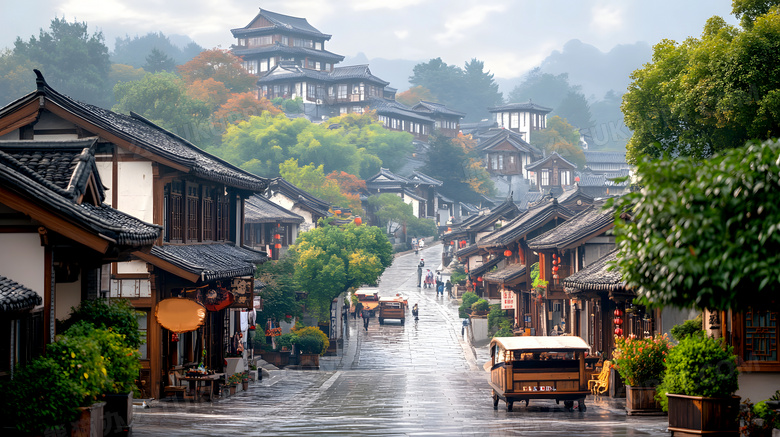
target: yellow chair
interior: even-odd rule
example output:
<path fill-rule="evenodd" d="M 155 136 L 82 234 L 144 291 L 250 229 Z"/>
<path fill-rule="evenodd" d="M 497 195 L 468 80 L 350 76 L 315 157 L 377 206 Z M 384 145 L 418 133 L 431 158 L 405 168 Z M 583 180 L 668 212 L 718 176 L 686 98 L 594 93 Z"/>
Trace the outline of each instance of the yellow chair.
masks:
<path fill-rule="evenodd" d="M 591 392 L 595 395 L 603 394 L 607 392 L 609 388 L 609 380 L 611 365 L 611 361 L 603 361 L 602 370 L 598 375 L 593 375 L 591 380 L 588 381 L 588 387 Z"/>

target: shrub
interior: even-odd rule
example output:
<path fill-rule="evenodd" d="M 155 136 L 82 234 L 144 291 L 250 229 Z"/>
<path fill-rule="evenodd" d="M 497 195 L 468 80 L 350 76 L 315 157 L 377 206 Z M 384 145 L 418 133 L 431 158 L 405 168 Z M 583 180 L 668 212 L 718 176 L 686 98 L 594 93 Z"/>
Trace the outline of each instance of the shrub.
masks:
<path fill-rule="evenodd" d="M 510 337 L 514 336 L 514 334 L 510 327 L 503 327 L 497 331 L 493 336 L 494 337 Z"/>
<path fill-rule="evenodd" d="M 292 341 L 295 334 L 289 333 L 279 336 L 275 337 L 276 351 L 280 351 L 286 348 L 286 350 L 292 350 Z"/>
<path fill-rule="evenodd" d="M 76 380 L 62 376 L 65 371 L 61 365 L 66 361 L 49 357 L 38 357 L 17 371 L 13 380 L 2 382 L 0 389 L 2 396 L 0 400 L 0 414 L 4 424 L 10 424 L 23 433 L 40 434 L 47 430 L 59 427 L 74 420 L 83 397 L 83 389 Z"/>
<path fill-rule="evenodd" d="M 662 384 L 658 388 L 658 398 L 664 410 L 668 409 L 667 393 L 679 394 L 692 396 L 719 397 L 729 396 L 738 389 L 738 374 L 736 357 L 731 346 L 725 346 L 722 339 L 715 339 L 706 337 L 703 331 L 685 338 L 677 345 L 670 350 L 666 359 L 666 370 Z"/>
<path fill-rule="evenodd" d="M 490 306 L 488 301 L 484 299 L 479 299 L 471 305 L 472 311 L 488 311 Z"/>
<path fill-rule="evenodd" d="M 108 373 L 105 360 L 101 353 L 100 344 L 96 339 L 82 335 L 78 332 L 67 332 L 62 335 L 58 336 L 56 342 L 50 344 L 47 348 L 48 356 L 56 360 L 62 369 L 59 373 L 60 377 L 68 379 L 75 382 L 79 388 L 76 398 L 80 402 L 79 406 L 87 406 L 92 404 L 105 390 L 108 385 Z"/>
<path fill-rule="evenodd" d="M 97 328 L 101 328 L 112 329 L 123 336 L 128 345 L 134 349 L 138 349 L 142 343 L 142 341 L 138 327 L 138 313 L 129 302 L 123 299 L 113 300 L 110 304 L 103 300 L 99 299 L 95 300 L 83 300 L 77 308 L 73 308 L 68 319 L 63 322 L 61 327 L 58 325 L 58 332 L 63 332 L 80 321 L 85 321 L 91 323 Z"/>
<path fill-rule="evenodd" d="M 620 337 L 616 339 L 616 348 L 613 353 L 613 361 L 614 365 L 627 385 L 641 387 L 653 387 L 658 385 L 663 377 L 665 370 L 665 360 L 670 348 L 669 339 L 665 336 L 658 335 L 654 338 L 640 339 L 624 338 Z"/>
<path fill-rule="evenodd" d="M 460 282 L 465 280 L 467 276 L 465 272 L 464 268 L 462 265 L 458 265 L 452 273 L 450 279 L 453 284 L 456 284 Z"/>
<path fill-rule="evenodd" d="M 112 329 L 96 329 L 92 324 L 82 321 L 68 328 L 64 335 L 69 336 L 83 336 L 96 340 L 100 349 L 100 353 L 103 357 L 108 379 L 105 392 L 115 394 L 120 393 L 137 392 L 136 380 L 140 371 L 140 355 L 138 351 L 128 346 L 123 336 Z"/>
<path fill-rule="evenodd" d="M 317 327 L 304 327 L 294 331 L 294 336 L 293 343 L 297 345 L 301 353 L 312 354 L 317 354 L 324 355 L 329 346 L 329 341 L 326 334 Z"/>
<path fill-rule="evenodd" d="M 461 300 L 461 304 L 459 308 L 459 316 L 466 319 L 467 315 L 465 311 L 467 308 L 471 308 L 471 305 L 479 299 L 479 298 L 475 293 L 471 292 L 467 292 L 463 294 Z"/>
<path fill-rule="evenodd" d="M 254 349 L 267 350 L 266 338 L 263 331 L 258 327 L 253 337 L 252 342 L 252 346 Z"/>
<path fill-rule="evenodd" d="M 676 341 L 680 341 L 683 339 L 700 331 L 703 329 L 702 322 L 702 316 L 700 313 L 697 317 L 691 320 L 687 320 L 681 324 L 673 326 L 670 331 L 672 336 Z"/>
<path fill-rule="evenodd" d="M 490 311 L 488 315 L 488 329 L 491 330 L 499 328 L 499 324 L 502 320 L 506 320 L 506 312 L 500 308 L 500 304 L 496 304 L 494 305 L 490 305 Z"/>

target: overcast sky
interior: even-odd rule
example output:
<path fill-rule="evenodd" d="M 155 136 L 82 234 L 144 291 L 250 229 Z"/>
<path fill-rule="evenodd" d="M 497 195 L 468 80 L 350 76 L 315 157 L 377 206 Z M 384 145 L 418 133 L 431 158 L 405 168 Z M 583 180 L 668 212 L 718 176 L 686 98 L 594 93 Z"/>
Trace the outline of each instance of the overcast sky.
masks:
<path fill-rule="evenodd" d="M 305 18 L 322 33 L 333 35 L 325 48 L 340 55 L 353 56 L 362 51 L 369 58 L 404 59 L 426 61 L 440 56 L 448 64 L 461 66 L 472 58 L 480 59 L 497 78 L 515 78 L 537 65 L 554 50 L 560 50 L 565 42 L 576 38 L 605 52 L 617 45 L 643 41 L 654 44 L 663 38 L 682 40 L 689 36 L 699 36 L 707 18 L 718 14 L 734 24 L 738 21 L 730 15 L 732 0 L 353 0 L 267 0 L 260 2 L 240 0 L 0 0 L 0 47 L 12 47 L 17 35 L 26 40 L 48 26 L 55 16 L 88 22 L 90 33 L 101 29 L 111 49 L 116 37 L 143 35 L 150 31 L 186 35 L 205 48 L 229 48 L 234 41 L 229 30 L 247 25 L 261 7 L 274 12 Z"/>

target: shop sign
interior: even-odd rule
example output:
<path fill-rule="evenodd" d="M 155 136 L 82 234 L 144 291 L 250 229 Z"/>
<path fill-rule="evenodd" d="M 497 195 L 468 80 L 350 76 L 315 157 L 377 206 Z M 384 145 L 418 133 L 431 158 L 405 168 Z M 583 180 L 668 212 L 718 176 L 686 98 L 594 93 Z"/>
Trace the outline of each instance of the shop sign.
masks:
<path fill-rule="evenodd" d="M 501 310 L 511 309 L 515 309 L 516 305 L 515 304 L 516 294 L 511 290 L 502 289 L 501 294 Z"/>
<path fill-rule="evenodd" d="M 254 305 L 253 278 L 249 277 L 243 277 L 241 278 L 233 278 L 231 284 L 231 290 L 235 298 L 234 302 L 230 305 L 230 308 L 236 308 L 253 309 Z"/>

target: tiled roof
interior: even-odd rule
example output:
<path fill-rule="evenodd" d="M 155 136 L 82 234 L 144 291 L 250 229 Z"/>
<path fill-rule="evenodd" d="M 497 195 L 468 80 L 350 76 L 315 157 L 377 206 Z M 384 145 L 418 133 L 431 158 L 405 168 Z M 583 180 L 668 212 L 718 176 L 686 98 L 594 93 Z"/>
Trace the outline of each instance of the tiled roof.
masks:
<path fill-rule="evenodd" d="M 613 208 L 603 210 L 604 202 L 598 202 L 583 211 L 568 221 L 559 225 L 553 229 L 528 241 L 529 248 L 533 250 L 558 249 L 562 249 L 566 248 L 570 245 L 590 236 L 596 236 L 601 234 L 614 225 L 614 217 Z"/>
<path fill-rule="evenodd" d="M 439 180 L 426 175 L 418 171 L 414 171 L 412 175 L 409 179 L 416 183 L 420 184 L 429 185 L 439 186 L 443 185 L 443 182 Z"/>
<path fill-rule="evenodd" d="M 186 271 L 200 276 L 204 282 L 208 282 L 240 276 L 248 276 L 254 274 L 256 264 L 262 263 L 268 260 L 266 254 L 225 243 L 210 244 L 172 245 L 154 246 L 149 254 L 170 263 Z"/>
<path fill-rule="evenodd" d="M 429 112 L 433 114 L 438 114 L 450 116 L 464 117 L 466 114 L 461 112 L 449 109 L 445 105 L 438 103 L 423 101 L 421 101 L 412 107 L 413 110 L 418 111 L 425 112 Z"/>
<path fill-rule="evenodd" d="M 479 252 L 479 248 L 477 244 L 473 244 L 468 246 L 467 246 L 455 252 L 455 256 L 459 258 L 461 257 L 465 257 L 470 256 Z"/>
<path fill-rule="evenodd" d="M 403 192 L 405 196 L 409 197 L 418 201 L 423 201 L 427 200 L 425 198 L 418 195 L 411 189 L 407 187 L 404 187 Z"/>
<path fill-rule="evenodd" d="M 187 168 L 194 175 L 204 179 L 226 184 L 230 186 L 257 192 L 262 192 L 267 185 L 267 180 L 254 175 L 205 152 L 186 140 L 152 123 L 140 115 L 131 112 L 130 116 L 117 113 L 92 105 L 74 100 L 54 90 L 48 86 L 40 72 L 36 70 L 38 90 L 0 109 L 0 117 L 13 111 L 23 104 L 42 96 L 76 116 L 89 122 L 125 141 L 150 153 L 161 157 Z"/>
<path fill-rule="evenodd" d="M 492 259 L 480 266 L 472 269 L 468 273 L 469 277 L 474 277 L 482 275 L 486 273 L 504 259 L 504 257 L 502 254 L 498 254 Z"/>
<path fill-rule="evenodd" d="M 255 194 L 245 200 L 244 217 L 245 223 L 295 223 L 299 224 L 305 222 L 304 218 L 272 202 L 261 195 Z"/>
<path fill-rule="evenodd" d="M 396 188 L 400 188 L 409 185 L 414 185 L 413 181 L 404 177 L 394 173 L 386 168 L 380 167 L 379 172 L 366 180 L 366 185 L 367 189 Z"/>
<path fill-rule="evenodd" d="M 483 280 L 500 284 L 506 283 L 525 275 L 526 271 L 526 266 L 519 263 L 514 263 L 492 272 L 487 273 L 483 276 Z"/>
<path fill-rule="evenodd" d="M 97 206 L 87 203 L 77 204 L 67 191 L 28 168 L 8 154 L 2 151 L 2 143 L 0 143 L 0 185 L 15 192 L 68 221 L 88 229 L 93 233 L 112 239 L 119 245 L 135 247 L 151 245 L 159 237 L 162 227 L 146 223 L 120 211 L 114 209 L 104 204 Z M 43 165 L 39 162 L 34 167 L 40 171 Z M 89 159 L 94 163 L 94 155 L 88 154 Z M 56 153 L 56 149 L 52 149 L 51 153 Z"/>
<path fill-rule="evenodd" d="M 334 69 L 330 76 L 333 81 L 337 81 L 347 79 L 358 79 L 370 81 L 384 85 L 388 85 L 390 83 L 373 75 L 370 70 L 368 65 L 354 65 L 350 66 L 342 66 L 334 68 Z"/>
<path fill-rule="evenodd" d="M 529 99 L 529 101 L 525 103 L 512 103 L 504 105 L 488 108 L 488 112 L 495 112 L 518 111 L 528 111 L 549 113 L 553 109 L 532 103 Z"/>
<path fill-rule="evenodd" d="M 507 199 L 503 203 L 489 211 L 487 214 L 470 216 L 455 227 L 452 228 L 453 230 L 442 235 L 442 240 L 453 239 L 460 236 L 484 230 L 487 226 L 491 226 L 500 219 L 512 219 L 519 213 L 519 209 L 511 199 Z"/>
<path fill-rule="evenodd" d="M 382 115 L 390 114 L 408 118 L 428 123 L 434 123 L 433 119 L 412 110 L 411 108 L 396 101 L 382 98 L 372 97 L 367 100 L 369 109 L 377 112 L 377 114 Z"/>
<path fill-rule="evenodd" d="M 302 47 L 298 47 L 283 45 L 278 42 L 271 45 L 247 48 L 233 48 L 232 53 L 237 56 L 257 55 L 266 54 L 281 53 L 289 55 L 299 55 L 308 57 L 317 60 L 322 59 L 331 61 L 335 63 L 343 61 L 344 56 L 325 50 L 317 50 L 310 48 Z"/>
<path fill-rule="evenodd" d="M 602 173 L 604 174 L 597 174 L 589 172 L 579 173 L 580 178 L 579 185 L 583 187 L 593 187 L 616 186 L 624 187 L 628 185 L 630 181 L 623 181 L 618 183 L 613 180 L 615 178 L 628 176 L 629 172 L 627 169 L 620 172 L 613 172 L 610 174 Z"/>
<path fill-rule="evenodd" d="M 14 312 L 30 310 L 36 306 L 42 304 L 42 298 L 33 290 L 29 289 L 18 283 L 4 276 L 0 276 L 0 314 Z"/>
<path fill-rule="evenodd" d="M 324 217 L 330 215 L 329 210 L 331 205 L 327 202 L 318 198 L 303 190 L 297 187 L 280 176 L 271 180 L 269 186 L 269 190 L 273 191 L 280 192 L 285 196 L 290 199 L 296 204 L 317 214 Z"/>
<path fill-rule="evenodd" d="M 482 248 L 498 248 L 506 246 L 519 240 L 526 237 L 529 233 L 537 229 L 557 217 L 564 220 L 569 220 L 577 214 L 559 204 L 557 201 L 551 201 L 533 207 L 505 225 L 500 229 L 482 238 L 477 244 Z"/>
<path fill-rule="evenodd" d="M 309 24 L 305 18 L 294 17 L 261 9 L 257 16 L 251 20 L 247 26 L 231 30 L 234 36 L 243 35 L 267 29 L 269 28 L 250 28 L 249 26 L 256 21 L 261 16 L 273 24 L 273 29 L 286 30 L 325 38 L 330 39 L 331 35 L 324 34 Z"/>
<path fill-rule="evenodd" d="M 584 151 L 585 158 L 587 163 L 619 163 L 626 164 L 625 152 L 608 152 L 588 151 Z"/>
<path fill-rule="evenodd" d="M 553 153 L 539 160 L 529 164 L 525 168 L 530 171 L 535 171 L 537 167 L 541 167 L 545 163 L 554 158 L 559 159 L 572 167 L 576 169 L 577 165 L 574 164 L 562 157 L 556 152 Z"/>
<path fill-rule="evenodd" d="M 562 283 L 565 291 L 569 293 L 575 293 L 587 291 L 616 291 L 633 292 L 626 289 L 626 284 L 623 280 L 619 268 L 610 266 L 612 262 L 616 261 L 617 248 L 585 268 L 563 279 Z"/>
<path fill-rule="evenodd" d="M 477 147 L 478 151 L 484 151 L 492 148 L 504 142 L 508 143 L 520 151 L 528 153 L 537 156 L 541 156 L 542 152 L 524 140 L 521 134 L 507 129 L 492 129 L 487 133 L 492 133 L 493 135 L 480 141 Z"/>
<path fill-rule="evenodd" d="M 464 210 L 468 212 L 470 214 L 475 214 L 479 212 L 479 209 L 474 205 L 469 203 L 459 202 L 460 207 Z"/>

